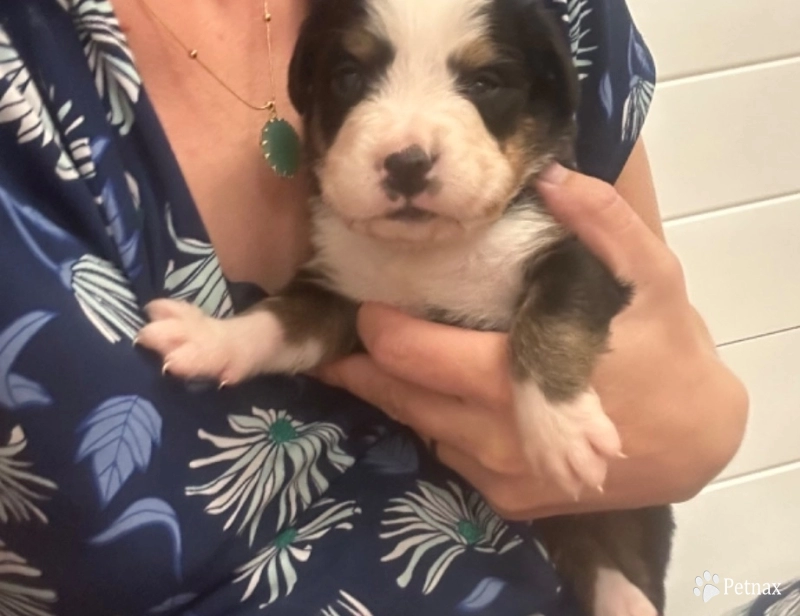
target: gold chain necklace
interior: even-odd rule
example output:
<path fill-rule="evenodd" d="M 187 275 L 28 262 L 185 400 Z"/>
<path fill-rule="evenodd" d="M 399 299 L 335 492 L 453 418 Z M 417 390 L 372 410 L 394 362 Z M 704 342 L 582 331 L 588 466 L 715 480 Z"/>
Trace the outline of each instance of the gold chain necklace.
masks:
<path fill-rule="evenodd" d="M 289 122 L 278 115 L 276 98 L 277 92 L 275 85 L 271 33 L 272 15 L 269 9 L 268 0 L 263 0 L 263 19 L 267 27 L 267 34 L 270 80 L 272 98 L 260 105 L 251 103 L 236 92 L 208 67 L 200 56 L 198 49 L 185 44 L 169 25 L 153 10 L 146 0 L 139 0 L 146 11 L 170 36 L 184 51 L 189 59 L 197 64 L 224 89 L 241 103 L 255 111 L 268 111 L 270 115 L 260 133 L 260 143 L 263 156 L 276 174 L 282 177 L 293 177 L 300 166 L 301 147 L 299 135 Z"/>

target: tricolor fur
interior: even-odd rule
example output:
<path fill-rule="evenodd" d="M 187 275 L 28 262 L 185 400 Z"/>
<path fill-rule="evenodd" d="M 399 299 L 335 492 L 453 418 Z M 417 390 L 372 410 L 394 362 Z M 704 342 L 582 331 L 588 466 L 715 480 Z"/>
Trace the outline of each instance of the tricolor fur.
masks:
<path fill-rule="evenodd" d="M 538 0 L 313 0 L 290 69 L 290 97 L 303 118 L 308 157 L 317 187 L 311 208 L 314 255 L 283 293 L 228 321 L 214 321 L 188 306 L 162 300 L 151 306 L 152 323 L 140 333 L 140 342 L 163 353 L 167 371 L 183 377 L 210 377 L 229 384 L 262 372 L 298 372 L 352 351 L 358 344 L 354 323 L 357 305 L 365 300 L 388 303 L 425 318 L 476 329 L 507 331 L 519 430 L 531 465 L 570 494 L 603 487 L 608 460 L 621 454 L 619 437 L 590 384 L 591 372 L 607 345 L 611 320 L 629 302 L 631 290 L 549 216 L 531 187 L 539 173 L 553 161 L 572 165 L 578 85 L 562 30 Z M 672 525 L 669 508 L 553 518 L 539 525 L 558 568 L 572 584 L 588 613 L 651 616 L 663 610 L 663 585 Z"/>

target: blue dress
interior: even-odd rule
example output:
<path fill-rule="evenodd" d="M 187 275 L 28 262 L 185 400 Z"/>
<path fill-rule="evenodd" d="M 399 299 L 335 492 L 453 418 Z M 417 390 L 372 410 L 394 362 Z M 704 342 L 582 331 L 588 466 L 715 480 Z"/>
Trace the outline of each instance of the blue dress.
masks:
<path fill-rule="evenodd" d="M 0 9 L 0 616 L 111 616 L 178 614 L 199 616 L 296 615 L 578 615 L 572 594 L 555 573 L 531 526 L 503 522 L 464 481 L 429 457 L 413 436 L 358 399 L 307 378 L 261 378 L 226 392 L 162 377 L 158 358 L 130 344 L 143 322 L 142 306 L 156 297 L 185 298 L 218 317 L 232 314 L 255 299 L 251 288 L 226 281 L 108 0 L 2 0 Z M 579 160 L 583 172 L 615 181 L 640 132 L 655 86 L 654 66 L 622 0 L 547 0 L 562 22 L 582 79 Z"/>

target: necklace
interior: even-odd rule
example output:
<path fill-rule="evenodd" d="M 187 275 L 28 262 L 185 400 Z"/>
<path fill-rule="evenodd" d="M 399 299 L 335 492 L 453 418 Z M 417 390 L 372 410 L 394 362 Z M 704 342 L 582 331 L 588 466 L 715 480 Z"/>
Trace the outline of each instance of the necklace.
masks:
<path fill-rule="evenodd" d="M 272 40 L 271 33 L 272 15 L 269 9 L 268 0 L 264 0 L 263 9 L 263 20 L 266 24 L 269 60 L 269 68 L 272 97 L 263 104 L 253 104 L 240 95 L 211 70 L 201 58 L 197 48 L 187 46 L 175 32 L 158 15 L 145 0 L 139 1 L 151 16 L 185 52 L 190 60 L 197 64 L 224 89 L 242 104 L 255 111 L 268 111 L 269 116 L 260 133 L 260 145 L 263 156 L 275 173 L 281 177 L 289 178 L 294 176 L 300 165 L 301 148 L 299 135 L 291 124 L 277 113 L 276 93 L 272 52 Z"/>

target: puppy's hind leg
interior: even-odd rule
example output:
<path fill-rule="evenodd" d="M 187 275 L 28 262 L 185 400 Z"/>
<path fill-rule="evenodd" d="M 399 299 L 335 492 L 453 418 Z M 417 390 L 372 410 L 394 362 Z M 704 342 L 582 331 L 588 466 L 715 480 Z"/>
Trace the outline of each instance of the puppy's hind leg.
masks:
<path fill-rule="evenodd" d="M 260 302 L 242 314 L 228 319 L 213 319 L 189 304 L 172 300 L 157 300 L 146 307 L 151 320 L 138 334 L 137 344 L 162 354 L 165 372 L 182 378 L 215 380 L 222 385 L 232 385 L 259 374 L 274 373 L 295 373 L 311 369 L 321 363 L 352 351 L 358 342 L 355 326 L 356 305 L 345 298 L 322 288 L 310 274 L 303 272 L 279 295 Z"/>
<path fill-rule="evenodd" d="M 647 508 L 553 517 L 536 521 L 536 527 L 557 569 L 571 584 L 587 614 L 594 616 L 656 616 L 665 612 L 665 578 L 670 555 L 674 524 L 671 507 L 667 506 L 656 506 Z"/>
<path fill-rule="evenodd" d="M 608 459 L 621 456 L 621 444 L 615 427 L 603 411 L 599 398 L 590 385 L 590 376 L 599 356 L 606 350 L 611 320 L 630 300 L 631 290 L 620 282 L 586 249 L 574 237 L 560 241 L 545 255 L 531 263 L 527 277 L 528 289 L 518 308 L 509 336 L 516 411 L 529 462 L 547 478 L 554 481 L 566 492 L 577 498 L 582 488 L 601 489 L 605 479 Z"/>

